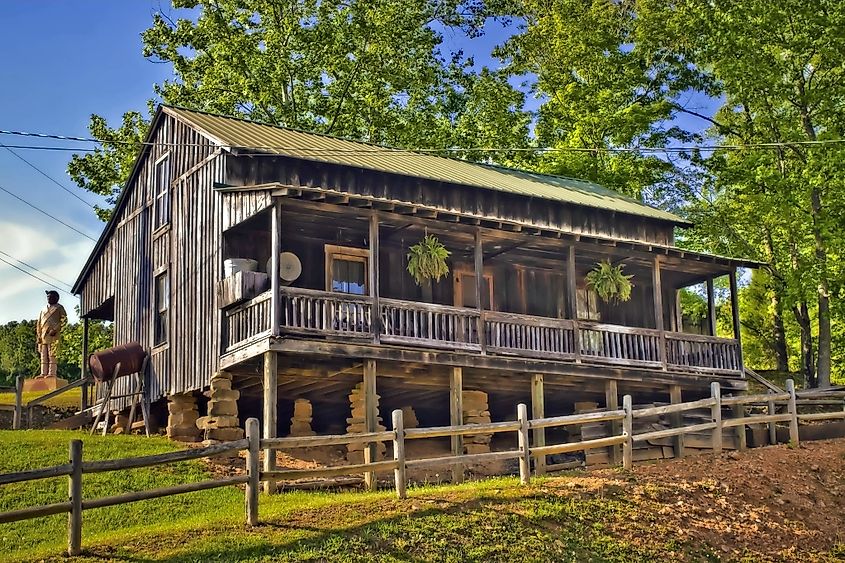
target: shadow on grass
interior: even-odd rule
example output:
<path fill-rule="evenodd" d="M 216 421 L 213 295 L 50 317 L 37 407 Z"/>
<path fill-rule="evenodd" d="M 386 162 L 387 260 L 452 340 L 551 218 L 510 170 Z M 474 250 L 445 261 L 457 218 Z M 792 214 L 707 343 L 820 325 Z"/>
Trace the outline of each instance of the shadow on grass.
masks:
<path fill-rule="evenodd" d="M 606 535 L 599 520 L 614 517 L 619 509 L 618 502 L 608 499 L 582 499 L 551 496 L 532 492 L 518 497 L 485 494 L 458 501 L 446 501 L 441 498 L 415 496 L 405 501 L 359 503 L 306 515 L 303 524 L 277 520 L 265 522 L 253 529 L 237 528 L 205 530 L 190 538 L 164 537 L 154 543 L 148 540 L 133 541 L 121 547 L 95 546 L 83 553 L 92 561 L 118 560 L 142 563 L 157 561 L 185 562 L 192 561 L 291 561 L 308 560 L 335 561 L 390 560 L 407 561 L 450 560 L 584 560 L 603 561 L 626 560 L 657 560 L 653 555 L 633 548 Z M 368 521 L 345 527 L 340 521 L 351 517 Z M 374 510 L 390 511 L 390 516 L 380 517 L 373 515 Z M 438 504 L 404 511 L 404 507 L 431 503 Z"/>

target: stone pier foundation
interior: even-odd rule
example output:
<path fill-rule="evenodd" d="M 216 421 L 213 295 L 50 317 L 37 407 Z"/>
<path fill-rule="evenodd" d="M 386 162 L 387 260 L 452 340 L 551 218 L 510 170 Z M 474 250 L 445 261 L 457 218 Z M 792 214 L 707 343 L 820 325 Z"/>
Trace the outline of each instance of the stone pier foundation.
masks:
<path fill-rule="evenodd" d="M 208 415 L 196 419 L 196 427 L 202 431 L 203 440 L 208 443 L 238 440 L 244 437 L 244 430 L 240 427 L 237 402 L 240 396 L 240 392 L 232 389 L 232 375 L 225 372 L 219 372 L 212 378 L 209 393 Z"/>
<path fill-rule="evenodd" d="M 189 393 L 171 395 L 167 397 L 168 403 L 168 412 L 167 435 L 172 440 L 183 442 L 197 442 L 201 441 L 201 436 L 196 424 L 199 416 L 196 397 Z"/>
<path fill-rule="evenodd" d="M 466 390 L 462 392 L 463 415 L 463 424 L 486 424 L 491 422 L 491 418 L 488 406 L 488 396 L 486 392 L 475 390 Z M 468 435 L 464 437 L 464 445 L 465 453 L 469 454 L 486 453 L 490 452 L 490 443 L 492 438 L 492 434 L 479 434 L 477 435 Z"/>
<path fill-rule="evenodd" d="M 367 433 L 365 398 L 364 399 L 363 383 L 359 383 L 352 391 L 349 396 L 351 411 L 351 417 L 347 419 L 347 433 Z M 365 462 L 363 452 L 365 446 L 365 442 L 354 442 L 347 445 L 347 459 L 350 463 L 357 464 Z M 377 455 L 375 461 L 383 459 L 386 449 L 385 443 L 378 442 L 377 445 Z M 380 432 L 386 430 L 382 423 L 382 418 L 378 416 L 377 420 L 376 431 Z M 378 410 L 378 405 L 379 395 L 375 395 L 374 399 L 376 403 L 376 410 Z"/>
<path fill-rule="evenodd" d="M 311 402 L 306 399 L 296 399 L 294 403 L 294 412 L 291 421 L 291 425 L 289 435 L 291 437 L 306 437 L 316 435 L 312 428 L 312 420 L 313 408 Z"/>

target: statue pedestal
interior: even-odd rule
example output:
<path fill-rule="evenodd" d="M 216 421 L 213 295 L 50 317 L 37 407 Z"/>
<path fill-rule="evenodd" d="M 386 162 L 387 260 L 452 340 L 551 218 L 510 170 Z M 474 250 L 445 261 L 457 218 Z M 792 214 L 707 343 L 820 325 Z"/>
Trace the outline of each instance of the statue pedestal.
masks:
<path fill-rule="evenodd" d="M 54 376 L 37 376 L 37 377 L 24 380 L 23 388 L 23 392 L 52 391 L 65 386 L 69 383 L 65 380 Z"/>

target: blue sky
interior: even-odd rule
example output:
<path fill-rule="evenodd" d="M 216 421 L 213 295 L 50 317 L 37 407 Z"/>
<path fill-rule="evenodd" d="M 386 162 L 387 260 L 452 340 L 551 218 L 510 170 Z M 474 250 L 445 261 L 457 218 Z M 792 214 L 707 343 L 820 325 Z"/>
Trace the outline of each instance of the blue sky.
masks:
<path fill-rule="evenodd" d="M 0 52 L 4 53 L 0 74 L 0 129 L 88 136 L 86 128 L 90 114 L 99 113 L 114 123 L 129 109 L 144 110 L 154 84 L 169 76 L 170 66 L 151 63 L 141 56 L 140 34 L 148 25 L 159 3 L 147 0 L 10 1 L 3 1 L 3 16 L 0 20 Z M 64 282 L 72 284 L 94 244 L 88 239 L 42 215 L 5 193 L 0 192 L 0 251 L 13 256 Z M 104 227 L 90 209 L 0 146 L 0 186 L 20 196 L 95 238 Z M 0 323 L 34 317 L 43 305 L 47 286 L 0 262 Z M 65 172 L 70 153 L 32 150 L 16 150 L 20 155 L 89 202 L 98 203 L 97 197 L 76 187 Z M 43 144 L 28 138 L 0 135 L 0 144 Z M 63 293 L 61 299 L 70 313 L 77 299 Z"/>

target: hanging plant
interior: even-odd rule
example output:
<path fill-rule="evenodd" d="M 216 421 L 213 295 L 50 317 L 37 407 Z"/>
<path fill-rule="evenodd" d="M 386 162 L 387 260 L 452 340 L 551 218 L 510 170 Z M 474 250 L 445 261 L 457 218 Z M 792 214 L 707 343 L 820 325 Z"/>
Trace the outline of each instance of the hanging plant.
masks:
<path fill-rule="evenodd" d="M 599 297 L 605 302 L 612 303 L 624 302 L 630 300 L 633 286 L 631 282 L 633 275 L 624 275 L 622 271 L 624 265 L 613 266 L 608 259 L 599 263 L 586 275 L 586 281 L 588 288 L 594 290 Z"/>
<path fill-rule="evenodd" d="M 451 254 L 435 236 L 426 234 L 422 240 L 409 248 L 407 270 L 420 287 L 426 280 L 433 280 L 437 281 L 448 275 L 449 269 L 446 260 Z"/>

